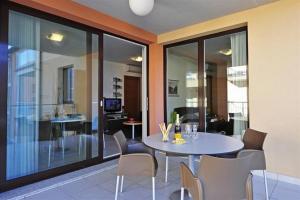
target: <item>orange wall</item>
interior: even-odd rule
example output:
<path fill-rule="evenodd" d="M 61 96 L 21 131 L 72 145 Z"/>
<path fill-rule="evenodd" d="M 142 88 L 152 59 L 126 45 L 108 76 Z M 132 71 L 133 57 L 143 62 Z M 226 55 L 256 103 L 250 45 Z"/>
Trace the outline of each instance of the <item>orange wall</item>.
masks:
<path fill-rule="evenodd" d="M 164 121 L 164 106 L 163 73 L 163 46 L 158 44 L 153 44 L 149 45 L 149 103 L 150 109 L 149 113 L 150 117 L 149 122 L 150 130 L 150 134 L 153 134 L 159 132 L 159 128 L 158 124 Z"/>
<path fill-rule="evenodd" d="M 70 0 L 12 0 L 15 2 L 24 5 L 56 15 L 78 22 L 110 32 L 116 34 L 135 40 L 149 44 L 151 43 L 155 43 L 158 37 L 154 34 L 120 20 L 99 12 L 93 9 L 89 8 L 77 3 Z"/>

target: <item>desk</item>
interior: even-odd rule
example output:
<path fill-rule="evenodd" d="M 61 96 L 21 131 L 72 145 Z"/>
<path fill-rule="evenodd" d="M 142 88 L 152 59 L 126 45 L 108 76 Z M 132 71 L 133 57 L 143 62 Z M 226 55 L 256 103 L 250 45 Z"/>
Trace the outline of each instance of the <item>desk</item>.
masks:
<path fill-rule="evenodd" d="M 142 125 L 142 122 L 136 121 L 127 121 L 122 123 L 125 125 L 133 126 L 132 127 L 132 139 L 135 139 L 135 126 L 138 125 Z"/>

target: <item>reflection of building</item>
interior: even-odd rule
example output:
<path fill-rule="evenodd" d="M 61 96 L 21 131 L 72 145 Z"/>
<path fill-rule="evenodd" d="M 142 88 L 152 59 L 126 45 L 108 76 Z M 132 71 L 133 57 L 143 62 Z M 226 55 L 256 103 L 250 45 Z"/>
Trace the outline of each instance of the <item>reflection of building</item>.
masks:
<path fill-rule="evenodd" d="M 228 67 L 227 70 L 227 84 L 228 108 L 228 112 L 231 113 L 238 113 L 242 114 L 243 117 L 247 118 L 248 114 L 248 96 L 247 92 L 248 92 L 247 71 L 247 66 L 236 66 L 234 67 Z"/>

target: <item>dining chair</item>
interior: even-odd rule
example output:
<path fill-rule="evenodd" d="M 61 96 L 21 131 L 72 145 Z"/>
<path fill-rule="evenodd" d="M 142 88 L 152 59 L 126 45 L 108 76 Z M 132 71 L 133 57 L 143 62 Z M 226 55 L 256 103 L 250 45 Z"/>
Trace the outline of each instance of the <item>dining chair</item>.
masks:
<path fill-rule="evenodd" d="M 263 150 L 263 146 L 265 139 L 267 135 L 267 133 L 262 132 L 252 129 L 248 128 L 248 130 L 247 128 L 243 137 L 244 147 L 244 149 L 246 149 Z"/>
<path fill-rule="evenodd" d="M 262 170 L 264 178 L 265 190 L 266 199 L 268 200 L 269 199 L 267 183 L 266 168 L 266 162 L 265 155 L 264 151 L 260 150 L 244 149 L 238 153 L 237 158 L 240 158 L 245 157 L 250 155 L 254 155 L 253 156 L 251 164 L 251 170 Z"/>
<path fill-rule="evenodd" d="M 265 190 L 266 199 L 268 200 L 269 198 L 267 181 L 266 164 L 265 153 L 264 155 L 263 147 L 265 139 L 266 139 L 267 133 L 248 128 L 245 132 L 244 136 L 243 137 L 244 146 L 244 150 L 238 154 L 238 157 L 248 155 L 252 153 L 256 155 L 255 164 L 253 169 L 251 170 L 262 170 L 264 178 Z M 250 151 L 251 150 L 260 150 L 258 151 Z M 245 151 L 245 150 L 249 150 L 249 151 Z"/>
<path fill-rule="evenodd" d="M 180 168 L 181 176 L 181 200 L 183 200 L 184 196 L 184 189 L 187 189 L 190 194 L 191 194 L 193 199 L 200 200 L 253 200 L 252 175 L 250 169 L 251 164 L 253 155 L 249 155 L 241 158 L 228 159 L 209 156 L 204 155 L 201 159 L 198 172 L 198 176 L 194 176 L 188 167 L 182 162 Z"/>
<path fill-rule="evenodd" d="M 202 186 L 199 178 L 195 176 L 194 175 L 185 163 L 182 162 L 180 165 L 180 169 L 181 185 L 181 200 L 184 200 L 184 189 L 186 189 L 191 195 L 193 199 L 194 200 L 203 200 L 203 195 Z"/>
<path fill-rule="evenodd" d="M 134 153 L 146 153 L 150 154 L 155 157 L 155 151 L 152 149 L 146 146 L 141 142 L 129 143 L 126 138 L 122 130 L 120 130 L 113 134 L 113 136 L 120 152 L 123 155 Z"/>
<path fill-rule="evenodd" d="M 152 149 L 146 146 L 142 143 L 135 143 L 129 144 L 122 130 L 118 130 L 113 136 L 120 152 L 122 158 L 123 155 L 140 154 L 145 154 L 149 155 L 153 158 L 155 169 L 157 169 L 158 168 L 158 164 L 157 160 L 155 156 L 155 151 Z M 123 190 L 124 176 L 121 176 L 121 186 L 120 191 L 122 192 Z M 132 161 L 131 165 L 134 164 L 134 166 L 138 165 L 138 163 L 134 163 L 136 159 L 132 159 Z"/>
<path fill-rule="evenodd" d="M 126 176 L 141 176 L 152 177 L 152 199 L 155 200 L 155 179 L 157 172 L 157 166 L 155 161 L 155 157 L 147 153 L 135 153 L 131 154 L 121 155 L 119 161 L 118 165 L 117 178 L 115 194 L 115 200 L 119 199 L 118 198 L 120 176 L 121 178 L 120 192 L 124 191 L 123 190 L 123 177 Z"/>

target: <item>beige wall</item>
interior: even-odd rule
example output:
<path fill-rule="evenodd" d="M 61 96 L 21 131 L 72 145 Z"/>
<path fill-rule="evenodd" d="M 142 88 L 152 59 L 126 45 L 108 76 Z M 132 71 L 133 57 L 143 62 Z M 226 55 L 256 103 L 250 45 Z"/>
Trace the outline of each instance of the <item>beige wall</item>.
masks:
<path fill-rule="evenodd" d="M 171 32 L 159 35 L 158 40 L 159 43 L 170 43 L 176 41 L 207 34 L 247 24 L 248 28 L 249 70 L 249 90 L 250 126 L 255 129 L 261 130 L 269 133 L 265 145 L 268 168 L 270 171 L 300 178 L 300 71 L 300 0 L 282 0 L 277 2 L 249 10 L 230 15 L 224 17 L 187 27 Z"/>

